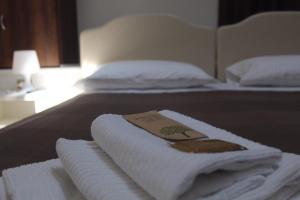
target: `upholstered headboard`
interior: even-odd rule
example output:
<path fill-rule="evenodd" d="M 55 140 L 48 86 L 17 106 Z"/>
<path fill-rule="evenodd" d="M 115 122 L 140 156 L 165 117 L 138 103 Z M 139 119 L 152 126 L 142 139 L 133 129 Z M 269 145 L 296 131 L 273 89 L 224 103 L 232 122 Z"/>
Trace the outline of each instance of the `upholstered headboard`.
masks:
<path fill-rule="evenodd" d="M 83 31 L 80 36 L 80 48 L 81 64 L 84 69 L 90 69 L 100 64 L 114 61 L 127 60 L 155 59 L 160 60 L 171 60 L 191 63 L 201 67 L 210 74 L 214 76 L 215 70 L 215 31 L 207 28 L 194 26 L 183 21 L 176 17 L 161 15 L 140 15 L 138 16 L 129 16 L 118 18 L 98 28 Z"/>
<path fill-rule="evenodd" d="M 236 62 L 248 58 L 267 55 L 294 54 L 300 54 L 300 12 L 267 12 L 269 13 L 257 14 L 237 24 L 222 27 L 218 30 L 217 37 L 217 73 L 219 79 L 224 80 L 225 77 L 224 72 L 227 67 Z"/>

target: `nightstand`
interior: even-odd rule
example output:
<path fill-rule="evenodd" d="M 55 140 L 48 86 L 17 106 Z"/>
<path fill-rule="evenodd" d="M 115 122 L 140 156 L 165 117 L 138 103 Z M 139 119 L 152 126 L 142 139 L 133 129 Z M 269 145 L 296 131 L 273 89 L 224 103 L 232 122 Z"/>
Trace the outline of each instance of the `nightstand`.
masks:
<path fill-rule="evenodd" d="M 20 120 L 33 114 L 38 113 L 63 102 L 81 93 L 79 91 L 72 88 L 66 88 L 63 90 L 59 90 L 55 89 L 49 90 L 40 90 L 28 93 L 23 93 L 12 95 L 2 95 L 0 98 L 0 129 L 10 124 Z"/>
<path fill-rule="evenodd" d="M 28 101 L 24 100 L 23 96 L 18 96 L 14 97 L 1 97 L 0 100 L 0 128 L 6 127 L 5 126 L 17 121 L 31 115 L 35 113 L 35 105 L 34 101 Z"/>

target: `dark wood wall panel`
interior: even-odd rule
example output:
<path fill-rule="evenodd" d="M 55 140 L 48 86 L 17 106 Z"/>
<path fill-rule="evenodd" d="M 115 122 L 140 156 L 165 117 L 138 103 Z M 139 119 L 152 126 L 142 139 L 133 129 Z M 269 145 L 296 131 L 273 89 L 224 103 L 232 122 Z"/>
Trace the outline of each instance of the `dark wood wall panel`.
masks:
<path fill-rule="evenodd" d="M 274 11 L 300 11 L 300 1 L 298 0 L 219 0 L 219 26 L 233 24 L 239 22 L 248 17 L 255 14 L 263 12 Z"/>
<path fill-rule="evenodd" d="M 60 38 L 60 43 L 59 41 L 61 52 L 61 60 L 62 60 L 64 64 L 70 64 L 79 63 L 79 50 L 78 33 L 77 22 L 76 1 L 74 0 L 57 0 L 58 4 L 58 10 L 57 8 L 58 13 L 60 33 L 59 32 Z"/>
<path fill-rule="evenodd" d="M 41 66 L 46 67 L 58 66 L 65 63 L 79 63 L 78 42 L 76 11 L 76 0 L 0 0 L 0 10 L 4 15 L 7 28 L 5 31 L 0 31 L 0 68 L 4 68 L 11 67 L 12 64 L 13 50 L 22 50 L 35 49 L 37 52 Z"/>
<path fill-rule="evenodd" d="M 32 15 L 29 21 L 33 22 L 32 27 L 32 33 L 31 37 L 33 46 L 38 50 L 39 57 L 41 61 L 41 66 L 57 66 L 60 64 L 60 60 L 59 53 L 60 55 L 57 21 L 58 21 L 56 11 L 56 0 L 31 0 L 34 5 L 32 8 Z"/>
<path fill-rule="evenodd" d="M 12 18 L 8 17 L 10 12 L 9 11 L 9 6 L 7 3 L 7 1 L 0 0 L 0 16 L 4 17 L 3 19 L 3 23 L 5 26 L 5 30 L 2 29 L 2 27 L 0 27 L 0 68 L 8 68 L 11 64 L 13 55 L 12 54 L 13 45 L 12 42 L 12 27 L 7 25 L 10 24 L 11 24 L 11 19 Z"/>

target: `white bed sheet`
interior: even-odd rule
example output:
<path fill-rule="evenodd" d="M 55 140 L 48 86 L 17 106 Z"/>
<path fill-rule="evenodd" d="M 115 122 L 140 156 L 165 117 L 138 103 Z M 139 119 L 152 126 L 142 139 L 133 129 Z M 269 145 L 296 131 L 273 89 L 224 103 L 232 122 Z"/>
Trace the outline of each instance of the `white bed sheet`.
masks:
<path fill-rule="evenodd" d="M 236 85 L 231 83 L 218 83 L 216 84 L 212 84 L 212 87 L 216 88 L 217 90 L 226 91 L 265 91 L 282 92 L 293 92 L 300 91 L 300 87 L 271 87 L 273 86 L 267 87 L 268 86 L 263 87 L 259 86 L 260 87 L 248 86 L 241 86 L 237 84 Z"/>
<path fill-rule="evenodd" d="M 261 91 L 282 92 L 295 92 L 300 91 L 300 87 L 257 87 L 241 86 L 227 83 L 223 83 L 219 82 L 220 83 L 213 83 L 200 87 L 185 88 L 177 89 L 133 89 L 111 90 L 107 90 L 85 91 L 81 91 L 84 93 L 134 93 L 138 94 L 153 93 L 168 93 L 189 92 L 197 92 L 218 91 Z"/>

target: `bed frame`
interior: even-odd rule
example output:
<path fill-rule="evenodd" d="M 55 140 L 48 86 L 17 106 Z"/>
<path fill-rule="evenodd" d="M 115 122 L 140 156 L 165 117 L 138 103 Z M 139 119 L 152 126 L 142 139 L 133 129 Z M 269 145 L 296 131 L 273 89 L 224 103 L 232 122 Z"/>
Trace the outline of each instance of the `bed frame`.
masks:
<path fill-rule="evenodd" d="M 239 23 L 219 28 L 216 34 L 214 30 L 189 24 L 174 16 L 158 15 L 141 15 L 120 17 L 98 28 L 87 30 L 82 32 L 80 38 L 80 45 L 81 65 L 86 76 L 90 74 L 96 70 L 100 64 L 116 61 L 125 60 L 142 60 L 149 59 L 178 61 L 191 63 L 201 67 L 211 75 L 216 77 L 221 80 L 225 80 L 225 69 L 234 63 L 241 60 L 253 57 L 269 55 L 300 54 L 300 12 L 270 12 L 255 15 Z"/>
<path fill-rule="evenodd" d="M 80 45 L 81 65 L 86 76 L 96 69 L 99 64 L 123 60 L 139 60 L 144 59 L 169 60 L 185 62 L 191 63 L 199 66 L 211 75 L 215 76 L 215 31 L 204 27 L 199 27 L 185 22 L 174 16 L 158 15 L 140 15 L 136 16 L 128 16 L 118 18 L 98 28 L 83 31 L 80 36 Z"/>
<path fill-rule="evenodd" d="M 221 80 L 225 80 L 225 69 L 234 63 L 241 60 L 253 57 L 269 55 L 300 54 L 300 12 L 269 12 L 267 13 L 257 14 L 237 24 L 221 27 L 217 33 L 217 77 Z"/>

